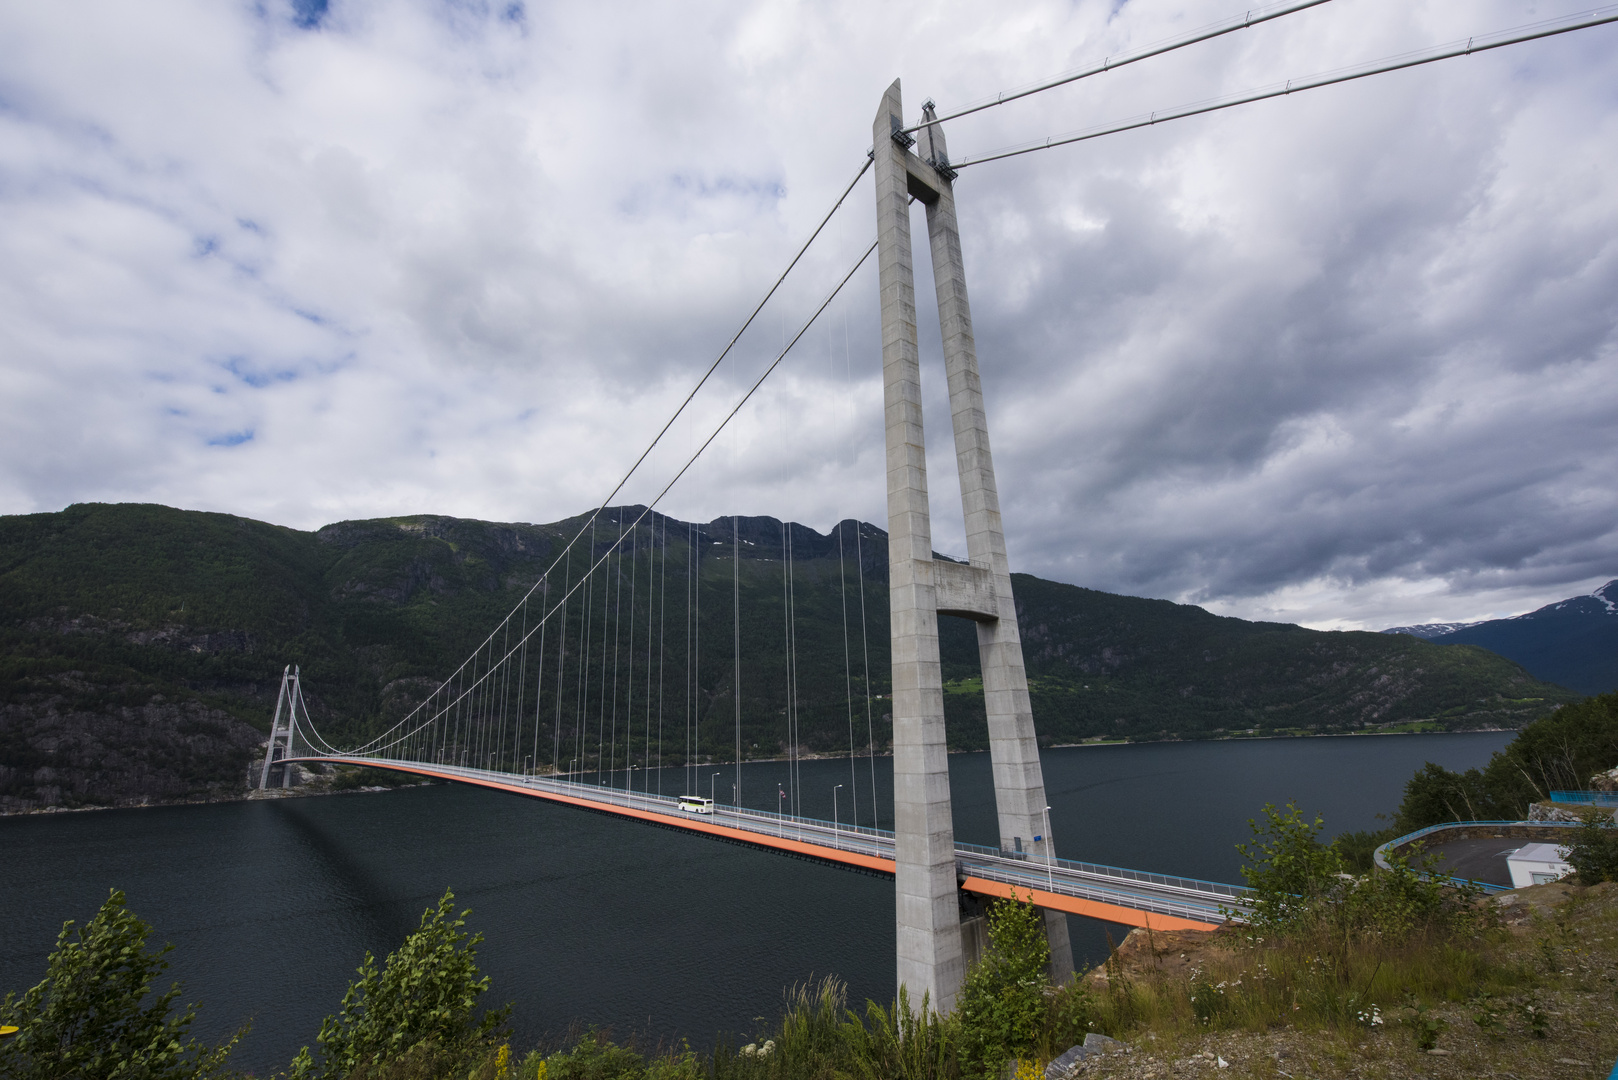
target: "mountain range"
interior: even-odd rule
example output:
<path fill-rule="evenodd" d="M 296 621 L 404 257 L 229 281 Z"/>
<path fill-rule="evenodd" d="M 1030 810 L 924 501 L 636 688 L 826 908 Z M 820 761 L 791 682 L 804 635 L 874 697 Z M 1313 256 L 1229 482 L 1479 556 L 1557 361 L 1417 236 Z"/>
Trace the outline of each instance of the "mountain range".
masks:
<path fill-rule="evenodd" d="M 1590 695 L 1618 690 L 1618 578 L 1585 595 L 1568 598 L 1515 617 L 1466 623 L 1437 623 L 1389 628 L 1382 633 L 1409 635 L 1441 645 L 1459 644 L 1480 646 L 1518 663 L 1537 678 Z"/>
<path fill-rule="evenodd" d="M 333 741 L 366 735 L 398 719 L 466 659 L 549 569 L 553 583 L 575 582 L 586 557 L 600 558 L 625 528 L 625 545 L 598 578 L 617 589 L 611 609 L 604 586 L 581 594 L 543 646 L 551 666 L 562 643 L 569 690 L 556 702 L 556 678 L 545 684 L 535 741 L 543 767 L 556 740 L 589 760 L 595 752 L 578 733 L 611 707 L 650 731 L 654 706 L 668 735 L 649 756 L 674 765 L 688 754 L 724 761 L 734 750 L 739 703 L 744 757 L 774 757 L 785 751 L 789 707 L 797 717 L 800 749 L 819 754 L 882 751 L 889 742 L 887 534 L 870 524 L 844 520 L 827 533 L 761 516 L 686 523 L 632 508 L 610 508 L 558 567 L 552 565 L 586 518 L 539 525 L 424 516 L 341 522 L 310 533 L 233 516 L 146 505 L 79 504 L 56 513 L 0 517 L 0 811 L 236 796 L 261 752 L 284 666 L 299 664 L 314 723 Z M 1423 720 L 1445 729 L 1519 726 L 1578 696 L 1481 647 L 1437 645 L 1409 635 L 1325 631 L 1217 616 L 1195 606 L 1115 595 L 1016 573 L 1013 577 L 1037 726 L 1042 744 L 1377 730 Z M 939 632 L 949 744 L 960 751 L 987 747 L 974 624 L 942 617 Z M 577 680 L 586 624 L 592 649 L 610 650 L 631 678 Z M 646 667 L 654 612 L 658 628 L 656 685 Z M 735 685 L 736 640 L 741 640 L 742 680 Z"/>

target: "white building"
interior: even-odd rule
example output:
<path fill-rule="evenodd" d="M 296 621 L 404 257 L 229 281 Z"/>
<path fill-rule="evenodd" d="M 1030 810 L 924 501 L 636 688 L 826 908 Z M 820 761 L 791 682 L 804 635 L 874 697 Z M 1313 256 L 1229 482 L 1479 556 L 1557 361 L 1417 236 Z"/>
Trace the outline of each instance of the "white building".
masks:
<path fill-rule="evenodd" d="M 1548 843 L 1530 843 L 1518 849 L 1506 857 L 1513 888 L 1520 888 L 1556 881 L 1571 872 L 1571 867 L 1566 860 L 1568 852 L 1566 847 Z"/>

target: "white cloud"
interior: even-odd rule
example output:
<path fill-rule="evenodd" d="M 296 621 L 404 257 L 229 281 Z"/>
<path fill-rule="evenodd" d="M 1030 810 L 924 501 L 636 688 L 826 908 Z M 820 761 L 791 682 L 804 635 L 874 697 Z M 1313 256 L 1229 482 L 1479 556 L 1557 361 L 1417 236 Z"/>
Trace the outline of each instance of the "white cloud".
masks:
<path fill-rule="evenodd" d="M 312 527 L 334 519 L 424 511 L 548 521 L 578 512 L 608 490 L 859 165 L 882 88 L 902 75 L 910 112 L 928 95 L 947 108 L 1231 15 L 1217 0 L 1019 5 L 690 4 L 558 5 L 336 0 L 326 7 L 162 2 L 11 6 L 0 14 L 0 513 L 52 510 L 77 500 L 158 501 Z M 1604 28 L 969 170 L 959 180 L 964 242 L 1014 563 L 1089 586 L 1204 602 L 1229 613 L 1350 626 L 1471 617 L 1533 607 L 1618 574 L 1614 398 L 1618 281 L 1617 28 Z M 815 524 L 884 514 L 874 280 L 869 267 L 667 505 L 684 517 L 766 512 Z M 1526 0 L 1336 3 L 950 125 L 955 157 L 1556 14 Z M 873 211 L 864 185 L 624 501 L 643 501 L 869 240 Z M 941 371 L 928 368 L 936 547 L 961 550 Z"/>

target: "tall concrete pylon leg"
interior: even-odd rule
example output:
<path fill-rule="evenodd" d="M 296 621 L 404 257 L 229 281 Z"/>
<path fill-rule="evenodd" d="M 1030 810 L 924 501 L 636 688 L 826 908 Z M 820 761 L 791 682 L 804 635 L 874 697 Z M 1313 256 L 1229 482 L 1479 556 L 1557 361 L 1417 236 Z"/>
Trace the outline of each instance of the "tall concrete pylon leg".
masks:
<path fill-rule="evenodd" d="M 893 132 L 903 127 L 900 83 L 896 79 L 882 100 L 873 128 L 881 306 L 889 534 L 890 612 L 892 631 L 892 708 L 895 792 L 897 981 L 918 1008 L 925 994 L 932 1010 L 952 1011 L 964 974 L 940 666 L 926 469 L 909 211 L 910 187 L 907 147 L 892 140 Z"/>
<path fill-rule="evenodd" d="M 996 618 L 976 620 L 1002 851 L 1023 852 L 1036 859 L 1055 858 L 1014 599 L 980 379 L 945 138 L 941 126 L 933 124 L 917 132 L 917 154 L 938 174 L 938 198 L 925 204 L 965 524 L 968 558 L 972 567 L 986 572 Z M 1066 914 L 1046 909 L 1045 922 L 1051 953 L 1050 972 L 1054 982 L 1067 982 L 1075 972 Z M 922 113 L 925 122 L 937 119 L 930 101 Z"/>
<path fill-rule="evenodd" d="M 299 699 L 299 671 L 289 664 L 284 671 L 261 774 L 259 790 L 267 788 L 272 767 L 275 762 L 294 756 L 294 744 L 296 737 L 296 717 Z M 283 768 L 281 787 L 286 788 L 291 786 L 292 766 L 286 764 Z M 283 714 L 286 718 L 286 725 L 282 725 Z M 277 752 L 278 747 L 282 750 L 278 759 Z"/>
<path fill-rule="evenodd" d="M 925 991 L 940 1012 L 952 1008 L 964 974 L 943 714 L 937 616 L 945 613 L 977 621 L 1002 850 L 1038 861 L 1055 858 L 988 435 L 949 168 L 942 132 L 934 125 L 921 131 L 920 157 L 908 148 L 917 141 L 905 133 L 899 81 L 885 94 L 873 127 L 882 319 L 892 623 L 898 981 L 916 1001 Z M 932 559 L 909 211 L 912 197 L 926 206 L 968 544 L 969 565 Z M 1045 911 L 1052 979 L 1066 982 L 1074 971 L 1065 913 Z"/>

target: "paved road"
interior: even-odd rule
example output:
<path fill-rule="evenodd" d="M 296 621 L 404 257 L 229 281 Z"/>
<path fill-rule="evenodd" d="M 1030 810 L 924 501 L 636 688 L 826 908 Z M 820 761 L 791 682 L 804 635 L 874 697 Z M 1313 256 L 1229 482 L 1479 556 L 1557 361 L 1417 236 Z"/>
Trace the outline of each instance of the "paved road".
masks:
<path fill-rule="evenodd" d="M 696 831 L 732 830 L 736 839 L 751 835 L 764 845 L 807 854 L 835 862 L 858 863 L 892 872 L 895 840 L 892 832 L 719 805 L 712 814 L 696 815 L 679 812 L 677 799 L 544 777 L 526 777 L 486 770 L 359 757 L 300 758 L 393 769 L 582 804 L 610 813 L 623 813 L 644 819 L 653 814 L 659 824 Z M 983 882 L 990 891 L 1005 886 L 1084 901 L 1128 912 L 1149 912 L 1213 925 L 1244 906 L 1245 887 L 1059 859 L 1053 864 L 1009 857 L 994 849 L 957 843 L 957 868 L 964 880 Z M 1096 914 L 1088 909 L 1078 909 L 1080 914 Z"/>
<path fill-rule="evenodd" d="M 1444 858 L 1437 868 L 1440 872 L 1453 876 L 1509 887 L 1511 883 L 1506 857 L 1522 846 L 1535 841 L 1506 837 L 1488 837 L 1484 838 L 1454 839 L 1428 845 L 1426 849 L 1429 853 L 1442 854 Z"/>

